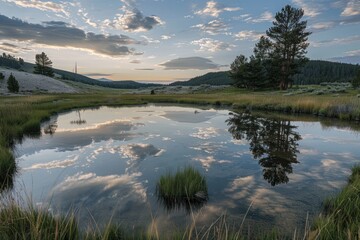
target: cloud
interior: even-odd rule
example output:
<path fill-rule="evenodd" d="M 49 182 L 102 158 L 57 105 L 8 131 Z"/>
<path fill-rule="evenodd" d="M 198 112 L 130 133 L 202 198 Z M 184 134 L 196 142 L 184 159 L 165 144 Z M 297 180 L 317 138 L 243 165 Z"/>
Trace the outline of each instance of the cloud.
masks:
<path fill-rule="evenodd" d="M 82 201 L 79 199 L 86 199 L 90 191 L 97 199 L 103 197 L 102 193 L 109 191 L 114 193 L 118 193 L 121 197 L 125 198 L 130 193 L 136 194 L 144 202 L 146 198 L 146 190 L 141 183 L 136 180 L 142 173 L 137 173 L 118 175 L 97 176 L 95 173 L 84 173 L 80 172 L 75 175 L 67 177 L 66 179 L 54 188 L 53 193 L 55 201 L 59 197 L 64 196 L 68 196 L 64 200 L 73 202 L 73 198 L 78 201 Z"/>
<path fill-rule="evenodd" d="M 98 54 L 110 56 L 114 57 L 128 55 L 137 55 L 134 49 L 124 45 L 136 44 L 140 44 L 142 43 L 124 35 L 111 35 L 97 34 L 90 32 L 85 32 L 84 30 L 70 26 L 66 23 L 57 21 L 45 22 L 42 25 L 29 23 L 13 18 L 9 18 L 3 15 L 0 15 L 0 39 L 9 39 L 19 41 L 23 41 L 50 46 L 61 47 L 70 47 L 89 51 Z"/>
<path fill-rule="evenodd" d="M 172 36 L 168 35 L 161 35 L 161 39 L 164 40 L 168 40 L 172 38 Z"/>
<path fill-rule="evenodd" d="M 228 26 L 223 22 L 219 20 L 213 20 L 208 23 L 204 24 L 199 24 L 191 27 L 196 28 L 197 28 L 208 34 L 213 35 L 217 35 L 222 33 L 226 33 L 227 30 L 229 30 Z"/>
<path fill-rule="evenodd" d="M 243 31 L 238 32 L 240 33 L 235 34 L 235 37 L 239 40 L 246 40 L 255 41 L 259 40 L 260 37 L 264 35 L 264 33 L 252 31 L 253 30 L 248 31 L 250 30 L 247 30 Z"/>
<path fill-rule="evenodd" d="M 347 56 L 360 56 L 360 49 L 356 50 L 348 51 L 345 53 Z"/>
<path fill-rule="evenodd" d="M 345 8 L 341 14 L 341 16 L 351 16 L 360 15 L 360 4 L 359 0 L 349 0 Z"/>
<path fill-rule="evenodd" d="M 311 2 L 311 4 L 307 3 L 309 2 L 305 0 L 292 0 L 292 2 L 300 7 L 304 10 L 304 16 L 312 17 L 316 17 L 317 16 L 321 13 L 318 8 L 314 2 Z"/>
<path fill-rule="evenodd" d="M 199 51 L 204 51 L 215 52 L 225 50 L 229 51 L 234 47 L 235 47 L 234 45 L 226 43 L 216 40 L 209 38 L 203 38 L 201 39 L 192 41 L 191 44 L 194 45 L 198 46 L 200 47 Z"/>
<path fill-rule="evenodd" d="M 41 163 L 35 164 L 29 167 L 30 168 L 25 168 L 25 170 L 42 169 L 47 169 L 64 168 L 69 167 L 74 165 L 78 159 L 80 157 L 78 156 L 71 156 L 71 158 L 63 160 L 56 160 L 49 162 L 45 163 Z"/>
<path fill-rule="evenodd" d="M 355 15 L 344 18 L 339 21 L 339 22 L 341 25 L 352 24 L 360 23 L 360 13 L 359 15 Z"/>
<path fill-rule="evenodd" d="M 156 147 L 151 144 L 144 144 L 138 143 L 140 144 L 130 144 L 124 145 L 120 147 L 120 151 L 123 157 L 130 159 L 127 161 L 128 167 L 126 171 L 131 170 L 132 170 L 138 166 L 144 159 L 150 156 L 154 156 L 156 157 L 161 155 L 166 150 L 156 148 Z"/>
<path fill-rule="evenodd" d="M 142 12 L 136 7 L 134 1 L 122 0 L 125 5 L 121 8 L 123 12 L 122 14 L 117 14 L 115 19 L 109 24 L 113 27 L 117 29 L 121 29 L 125 31 L 132 32 L 141 32 L 148 31 L 152 29 L 157 25 L 162 25 L 166 23 L 160 19 L 160 17 L 154 15 L 150 16 L 144 16 Z"/>
<path fill-rule="evenodd" d="M 335 39 L 326 40 L 315 42 L 311 42 L 310 45 L 312 45 L 314 47 L 319 47 L 335 45 L 350 44 L 348 43 L 356 42 L 360 41 L 360 35 L 353 35 L 355 36 L 351 36 L 343 38 L 333 38 Z"/>
<path fill-rule="evenodd" d="M 336 26 L 336 22 L 318 22 L 320 23 L 316 23 L 310 26 L 310 31 L 318 31 L 330 29 Z"/>
<path fill-rule="evenodd" d="M 93 21 L 88 17 L 88 13 L 85 10 L 85 9 L 80 8 L 78 11 L 78 15 L 82 18 L 85 23 L 95 28 L 98 27 L 98 24 Z"/>
<path fill-rule="evenodd" d="M 123 156 L 132 160 L 142 160 L 149 156 L 158 156 L 164 151 L 162 150 L 157 148 L 150 144 L 127 144 L 129 145 L 124 145 L 120 147 L 120 150 Z"/>
<path fill-rule="evenodd" d="M 203 139 L 203 140 L 213 138 L 219 135 L 219 129 L 217 129 L 213 127 L 204 128 L 198 127 L 200 128 L 196 128 L 197 130 L 198 131 L 190 135 L 191 136 L 196 138 Z"/>
<path fill-rule="evenodd" d="M 150 37 L 148 37 L 144 35 L 140 36 L 145 39 L 145 42 L 143 43 L 148 44 L 154 43 L 155 44 L 160 43 L 160 41 L 152 38 Z"/>
<path fill-rule="evenodd" d="M 129 62 L 130 63 L 135 64 L 139 64 L 142 62 L 139 60 L 135 59 Z"/>
<path fill-rule="evenodd" d="M 61 3 L 57 3 L 49 1 L 29 0 L 4 0 L 7 2 L 13 3 L 17 5 L 18 6 L 26 8 L 34 8 L 43 11 L 49 11 L 57 13 L 62 13 L 67 16 L 68 16 L 71 14 L 67 11 L 66 10 L 65 5 Z"/>
<path fill-rule="evenodd" d="M 200 15 L 206 15 L 214 17 L 219 17 L 219 15 L 223 12 L 228 12 L 237 11 L 241 9 L 242 8 L 236 7 L 232 8 L 226 7 L 225 6 L 214 1 L 208 1 L 205 8 L 201 10 L 196 11 L 195 14 Z"/>
<path fill-rule="evenodd" d="M 255 23 L 268 22 L 272 22 L 274 19 L 274 17 L 272 13 L 268 11 L 266 11 L 262 13 L 260 17 L 253 18 L 248 14 L 240 15 L 240 19 L 244 19 L 246 22 Z"/>
<path fill-rule="evenodd" d="M 0 50 L 4 50 L 3 51 L 15 54 L 26 51 L 28 51 L 31 49 L 22 47 L 9 43 L 5 42 L 2 43 L 0 43 Z"/>
<path fill-rule="evenodd" d="M 331 61 L 347 63 L 354 64 L 360 64 L 360 49 L 356 49 L 358 50 L 353 50 L 345 52 L 345 56 L 330 58 L 329 60 Z"/>
<path fill-rule="evenodd" d="M 185 58 L 179 58 L 167 61 L 158 65 L 165 67 L 165 70 L 186 70 L 193 69 L 197 70 L 214 69 L 219 69 L 221 66 L 213 62 L 209 59 L 200 57 L 189 57 Z"/>
<path fill-rule="evenodd" d="M 147 71 L 152 71 L 156 69 L 153 68 L 138 68 L 134 70 Z"/>

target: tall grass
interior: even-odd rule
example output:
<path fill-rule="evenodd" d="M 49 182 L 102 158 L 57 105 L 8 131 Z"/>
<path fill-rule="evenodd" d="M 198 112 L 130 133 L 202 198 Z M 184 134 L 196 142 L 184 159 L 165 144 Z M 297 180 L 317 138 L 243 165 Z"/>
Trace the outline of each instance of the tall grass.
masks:
<path fill-rule="evenodd" d="M 16 172 L 16 164 L 13 156 L 9 149 L 0 146 L 0 195 L 3 190 L 11 189 L 13 185 L 13 179 Z"/>
<path fill-rule="evenodd" d="M 352 174 L 349 178 L 348 185 L 337 195 L 324 201 L 324 211 L 315 222 L 313 229 L 312 236 L 317 239 L 360 239 L 360 166 L 355 166 L 352 170 Z"/>
<path fill-rule="evenodd" d="M 31 206 L 27 209 L 22 208 L 12 202 L 6 206 L 1 206 L 0 217 L 0 239 L 27 239 L 31 240 L 40 239 L 56 239 L 60 240 L 79 239 L 79 228 L 73 215 L 62 217 L 55 217 L 48 212 L 38 210 Z"/>

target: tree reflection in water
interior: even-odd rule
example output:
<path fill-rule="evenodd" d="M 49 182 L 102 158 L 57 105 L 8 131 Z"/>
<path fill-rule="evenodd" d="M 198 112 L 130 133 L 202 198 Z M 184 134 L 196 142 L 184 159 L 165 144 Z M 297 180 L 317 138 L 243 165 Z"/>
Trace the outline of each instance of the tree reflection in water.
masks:
<path fill-rule="evenodd" d="M 70 121 L 71 124 L 75 124 L 79 125 L 86 124 L 86 120 L 83 120 L 81 117 L 81 115 L 80 110 L 76 110 L 76 111 L 78 114 L 78 118 L 79 119 Z"/>
<path fill-rule="evenodd" d="M 290 121 L 279 119 L 270 119 L 253 115 L 247 112 L 243 112 L 241 113 L 230 113 L 231 117 L 226 122 L 229 127 L 228 131 L 232 134 L 233 138 L 239 140 L 247 140 L 254 158 L 259 160 L 259 164 L 263 167 L 263 173 L 264 179 L 268 181 L 273 186 L 280 184 L 289 182 L 288 174 L 293 172 L 292 164 L 298 163 L 297 158 L 298 148 L 298 141 L 301 140 L 301 136 L 294 130 L 298 127 L 291 125 Z"/>

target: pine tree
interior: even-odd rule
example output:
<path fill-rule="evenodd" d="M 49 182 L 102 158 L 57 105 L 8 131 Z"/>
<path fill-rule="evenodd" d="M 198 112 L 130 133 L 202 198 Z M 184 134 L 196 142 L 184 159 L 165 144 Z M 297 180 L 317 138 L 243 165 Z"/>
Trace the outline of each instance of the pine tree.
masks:
<path fill-rule="evenodd" d="M 42 54 L 36 54 L 35 59 L 36 59 L 35 64 L 36 64 L 34 68 L 34 73 L 48 76 L 53 77 L 54 75 L 54 73 L 52 67 L 52 62 L 44 52 L 40 53 Z"/>
<path fill-rule="evenodd" d="M 291 7 L 290 5 L 286 5 L 281 11 L 276 14 L 273 26 L 266 33 L 272 43 L 273 49 L 272 53 L 270 54 L 272 61 L 276 62 L 276 65 L 280 67 L 280 71 L 278 73 L 278 83 L 281 90 L 291 87 L 292 81 L 291 76 L 299 72 L 299 68 L 305 64 L 309 60 L 305 57 L 307 46 L 308 48 L 309 43 L 307 43 L 308 37 L 311 33 L 305 31 L 306 29 L 307 21 L 300 21 L 304 14 L 304 10 Z"/>
<path fill-rule="evenodd" d="M 248 61 L 246 57 L 244 55 L 241 55 L 237 56 L 233 63 L 230 66 L 230 70 L 229 74 L 230 76 L 234 81 L 233 85 L 237 87 L 243 87 L 247 88 L 248 86 L 246 80 L 246 65 Z"/>
<path fill-rule="evenodd" d="M 19 86 L 18 82 L 12 74 L 13 73 L 11 73 L 8 79 L 7 84 L 8 84 L 7 89 L 8 87 L 9 92 L 14 92 L 12 93 L 19 92 Z"/>

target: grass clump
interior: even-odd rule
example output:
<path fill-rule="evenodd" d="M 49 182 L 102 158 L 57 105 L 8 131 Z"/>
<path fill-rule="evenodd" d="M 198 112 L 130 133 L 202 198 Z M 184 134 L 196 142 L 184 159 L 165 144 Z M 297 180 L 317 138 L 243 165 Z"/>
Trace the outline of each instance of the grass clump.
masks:
<path fill-rule="evenodd" d="M 314 223 L 313 234 L 316 239 L 360 239 L 360 170 L 360 166 L 355 166 L 352 170 L 352 174 L 349 178 L 348 184 L 337 196 L 327 199 L 324 203 L 324 211 Z"/>
<path fill-rule="evenodd" d="M 1 208 L 0 215 L 0 239 L 27 239 L 31 240 L 40 239 L 59 239 L 57 240 L 79 239 L 79 229 L 74 217 L 73 216 L 59 217 L 53 217 L 50 212 L 37 210 L 32 207 L 25 209 L 21 208 L 18 204 L 10 203 L 6 206 Z"/>
<path fill-rule="evenodd" d="M 182 170 L 180 170 L 175 174 L 168 173 L 165 175 L 160 177 L 156 187 L 156 191 L 158 198 L 165 206 L 169 210 L 183 206 L 188 210 L 192 210 L 193 207 L 199 207 L 206 203 L 208 199 L 208 192 L 207 185 L 205 177 L 200 174 L 197 170 L 191 167 L 187 167 Z"/>
<path fill-rule="evenodd" d="M 15 175 L 16 171 L 16 163 L 12 154 L 8 149 L 0 146 L 0 193 L 5 190 L 10 189 L 12 188 L 13 184 L 13 176 Z"/>

